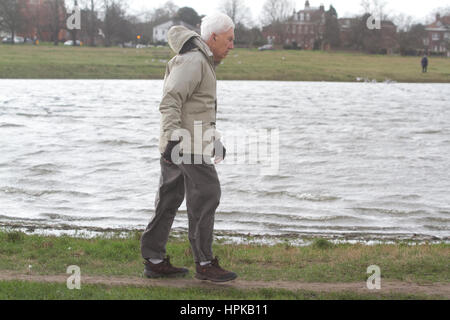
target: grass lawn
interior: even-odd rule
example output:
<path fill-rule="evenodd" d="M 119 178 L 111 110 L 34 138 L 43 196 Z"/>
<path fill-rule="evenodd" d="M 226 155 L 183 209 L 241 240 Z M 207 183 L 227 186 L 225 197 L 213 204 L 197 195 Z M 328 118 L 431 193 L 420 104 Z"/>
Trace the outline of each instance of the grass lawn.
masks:
<path fill-rule="evenodd" d="M 371 55 L 357 53 L 337 52 L 280 50 L 259 52 L 255 49 L 235 49 L 217 70 L 219 80 L 272 80 L 295 81 L 346 81 L 355 82 L 357 77 L 380 81 L 391 80 L 399 82 L 450 82 L 450 58 L 430 58 L 429 72 L 422 75 L 419 57 L 410 57 Z M 166 63 L 173 55 L 169 48 L 157 48 L 135 49 L 115 47 L 111 48 L 97 47 L 99 48 L 42 45 L 38 46 L 24 45 L 0 45 L 0 78 L 51 79 L 163 79 Z"/>
<path fill-rule="evenodd" d="M 296 247 L 285 243 L 272 246 L 249 244 L 227 244 L 216 241 L 214 247 L 215 254 L 220 257 L 223 267 L 235 271 L 241 280 L 272 281 L 289 281 L 329 283 L 365 282 L 368 278 L 367 267 L 371 265 L 379 265 L 382 281 L 399 281 L 423 284 L 439 283 L 450 284 L 450 272 L 448 264 L 450 256 L 450 244 L 410 244 L 406 243 L 369 245 L 359 244 L 334 244 L 322 239 L 315 239 L 310 246 Z M 27 235 L 16 231 L 0 231 L 0 270 L 18 272 L 22 274 L 32 273 L 38 275 L 63 275 L 69 265 L 78 265 L 84 275 L 141 277 L 143 268 L 140 252 L 139 242 L 140 232 L 130 233 L 128 237 L 106 236 L 94 238 L 77 238 L 66 236 Z M 335 299 L 406 299 L 425 298 L 419 294 L 366 295 L 362 293 L 350 292 L 321 293 L 302 290 L 298 291 L 282 290 L 276 287 L 250 290 L 242 290 L 234 288 L 165 288 L 161 289 L 149 288 L 137 288 L 132 286 L 114 287 L 99 285 L 83 285 L 81 292 L 66 292 L 64 284 L 29 283 L 17 281 L 0 281 L 0 299 L 39 299 L 45 296 L 46 298 L 113 299 L 120 296 L 126 299 L 152 298 L 157 299 Z M 187 239 L 171 238 L 167 250 L 173 264 L 190 268 L 188 279 L 193 277 L 195 269 L 191 250 Z M 17 288 L 12 291 L 7 289 L 11 286 Z"/>
<path fill-rule="evenodd" d="M 365 281 L 367 277 L 366 268 L 371 265 L 378 265 L 381 269 L 383 279 L 409 281 L 421 283 L 442 282 L 450 282 L 450 271 L 447 264 L 450 259 L 450 244 L 424 244 L 420 245 L 394 244 L 367 245 L 361 244 L 333 244 L 325 240 L 316 239 L 313 245 L 300 247 L 281 244 L 272 246 L 249 244 L 225 244 L 215 241 L 214 252 L 220 258 L 225 267 L 237 272 L 242 279 L 271 281 L 278 280 L 292 280 L 308 282 L 344 282 Z M 32 265 L 33 272 L 44 274 L 64 273 L 68 265 L 79 265 L 84 273 L 95 275 L 119 275 L 140 276 L 143 268 L 140 255 L 139 232 L 125 238 L 113 237 L 102 237 L 90 239 L 65 236 L 56 237 L 52 236 L 28 235 L 18 232 L 0 231 L 0 269 L 28 272 L 28 266 Z M 169 242 L 167 250 L 174 264 L 186 266 L 193 271 L 195 267 L 189 242 L 185 239 L 173 239 Z"/>

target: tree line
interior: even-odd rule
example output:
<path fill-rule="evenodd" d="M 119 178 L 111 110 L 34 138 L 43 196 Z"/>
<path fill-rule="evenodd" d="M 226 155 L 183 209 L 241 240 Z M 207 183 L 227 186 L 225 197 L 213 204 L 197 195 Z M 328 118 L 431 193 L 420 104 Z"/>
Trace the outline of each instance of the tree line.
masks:
<path fill-rule="evenodd" d="M 177 19 L 198 27 L 203 16 L 190 7 L 179 7 L 169 0 L 162 6 L 135 14 L 131 14 L 126 0 L 0 0 L 0 30 L 9 34 L 13 37 L 17 34 L 24 34 L 28 37 L 44 38 L 45 33 L 56 46 L 61 41 L 61 32 L 65 30 L 69 39 L 81 40 L 87 45 L 102 45 L 109 46 L 141 43 L 146 44 L 153 43 L 153 27 L 170 19 Z M 353 17 L 347 47 L 351 49 L 377 53 L 382 46 L 380 32 L 366 29 L 366 21 L 370 14 L 375 14 L 383 20 L 391 20 L 396 24 L 395 39 L 402 53 L 406 54 L 423 46 L 423 39 L 426 35 L 425 25 L 419 23 L 415 23 L 412 18 L 401 15 L 389 17 L 386 13 L 386 2 L 382 0 L 361 0 L 361 7 L 366 14 Z M 231 17 L 236 26 L 236 45 L 244 47 L 259 46 L 268 42 L 263 35 L 261 26 L 269 26 L 283 38 L 286 24 L 292 17 L 295 8 L 292 0 L 265 0 L 261 13 L 256 22 L 252 17 L 251 12 L 244 0 L 220 0 L 218 9 Z M 336 9 L 332 6 L 326 11 L 325 30 L 321 42 L 331 48 L 344 48 L 341 39 L 341 32 Z M 67 30 L 66 22 L 75 5 L 81 9 L 81 30 Z M 449 7 L 437 9 L 444 15 L 450 13 Z"/>
<path fill-rule="evenodd" d="M 0 31 L 13 37 L 19 34 L 23 35 L 27 38 L 49 39 L 57 46 L 61 39 L 61 32 L 65 30 L 63 39 L 83 40 L 84 44 L 94 46 L 100 44 L 107 46 L 124 44 L 129 42 L 152 43 L 153 27 L 170 19 L 182 20 L 194 26 L 200 25 L 203 16 L 198 14 L 193 8 L 187 7 L 178 8 L 171 0 L 157 8 L 137 14 L 130 14 L 126 0 L 0 0 Z M 247 26 L 247 21 L 241 6 L 242 1 L 230 0 L 231 6 L 226 0 L 222 4 L 222 10 L 230 14 L 236 23 L 236 32 L 239 44 L 258 44 L 264 42 L 259 28 Z M 66 20 L 72 15 L 74 6 L 80 7 L 81 29 L 68 30 Z"/>

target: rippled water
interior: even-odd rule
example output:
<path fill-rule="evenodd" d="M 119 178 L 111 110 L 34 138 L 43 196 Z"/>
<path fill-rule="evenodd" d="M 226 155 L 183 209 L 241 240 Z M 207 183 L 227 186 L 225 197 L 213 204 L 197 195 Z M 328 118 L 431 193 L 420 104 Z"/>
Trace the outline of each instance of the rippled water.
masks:
<path fill-rule="evenodd" d="M 221 81 L 218 86 L 219 105 L 218 128 L 227 136 L 243 133 L 249 129 L 279 129 L 279 172 L 264 176 L 259 165 L 224 163 L 217 167 L 222 185 L 222 200 L 216 219 L 215 230 L 240 234 L 354 236 L 369 237 L 435 237 L 448 240 L 450 231 L 450 84 L 396 84 Z M 92 228 L 109 229 L 144 229 L 152 215 L 159 176 L 158 146 L 159 124 L 158 104 L 161 97 L 162 81 L 114 81 L 0 80 L 0 225 L 48 229 Z M 173 226 L 178 230 L 186 230 L 188 224 L 184 203 Z"/>

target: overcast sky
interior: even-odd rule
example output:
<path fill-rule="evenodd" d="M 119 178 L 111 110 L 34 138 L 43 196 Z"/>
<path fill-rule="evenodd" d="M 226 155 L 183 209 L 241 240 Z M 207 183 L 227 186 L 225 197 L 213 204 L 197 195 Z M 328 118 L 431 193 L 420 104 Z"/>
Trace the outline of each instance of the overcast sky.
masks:
<path fill-rule="evenodd" d="M 450 0 L 386 0 L 386 10 L 389 15 L 396 15 L 402 13 L 408 16 L 412 16 L 416 21 L 424 22 L 426 18 L 430 16 L 432 11 L 437 8 L 450 6 Z M 317 7 L 323 3 L 327 9 L 331 3 L 335 7 L 338 13 L 339 17 L 345 17 L 354 15 L 362 12 L 361 0 L 334 0 L 330 1 L 318 0 L 309 0 L 312 7 Z M 171 0 L 180 7 L 188 6 L 194 8 L 200 14 L 209 14 L 217 10 L 223 0 Z M 129 4 L 130 12 L 137 14 L 163 5 L 168 0 L 126 0 Z M 251 10 L 253 21 L 258 22 L 263 4 L 266 0 L 244 0 L 245 3 Z M 304 9 L 305 0 L 295 0 L 296 10 Z"/>

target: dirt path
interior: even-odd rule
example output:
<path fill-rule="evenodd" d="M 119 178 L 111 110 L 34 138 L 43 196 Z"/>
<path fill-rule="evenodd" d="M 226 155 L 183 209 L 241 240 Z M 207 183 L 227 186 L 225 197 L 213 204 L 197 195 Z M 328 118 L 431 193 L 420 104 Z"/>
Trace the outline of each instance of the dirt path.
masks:
<path fill-rule="evenodd" d="M 113 286 L 163 287 L 182 288 L 196 287 L 205 288 L 221 288 L 254 289 L 269 288 L 291 290 L 304 290 L 318 292 L 337 292 L 350 291 L 360 293 L 379 293 L 386 294 L 391 292 L 407 294 L 416 294 L 437 295 L 450 299 L 450 284 L 441 283 L 437 283 L 426 285 L 421 285 L 414 283 L 395 281 L 381 281 L 381 290 L 368 290 L 365 282 L 351 283 L 314 283 L 283 281 L 258 281 L 236 280 L 229 283 L 221 284 L 217 284 L 205 281 L 200 281 L 193 279 L 146 279 L 138 277 L 122 277 L 90 276 L 81 274 L 81 284 L 99 284 Z M 37 282 L 45 282 L 66 283 L 69 276 L 68 274 L 58 275 L 42 275 L 26 274 L 10 271 L 2 271 L 0 274 L 0 280 L 19 280 Z"/>

